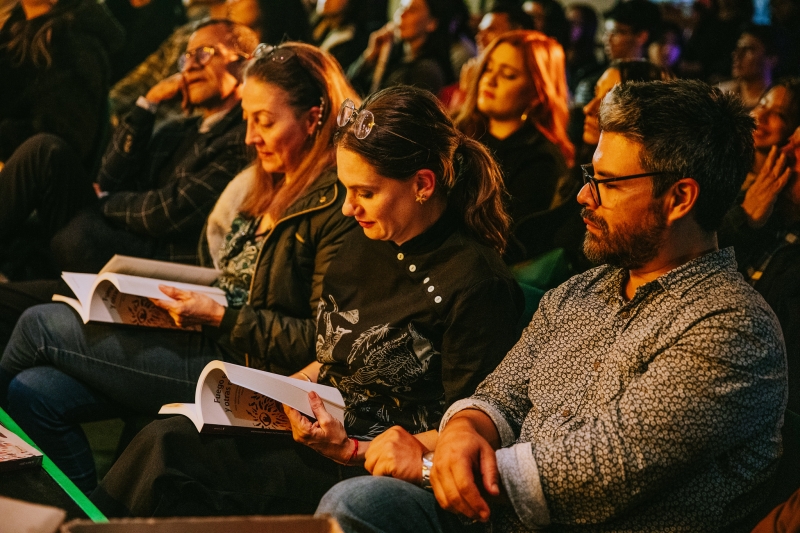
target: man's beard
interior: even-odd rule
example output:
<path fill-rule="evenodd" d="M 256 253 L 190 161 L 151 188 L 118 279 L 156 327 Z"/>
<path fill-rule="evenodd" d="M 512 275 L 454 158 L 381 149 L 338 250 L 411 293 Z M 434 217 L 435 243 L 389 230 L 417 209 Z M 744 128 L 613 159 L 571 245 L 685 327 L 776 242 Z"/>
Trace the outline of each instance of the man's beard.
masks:
<path fill-rule="evenodd" d="M 609 229 L 607 222 L 585 207 L 581 212 L 581 216 L 596 225 L 601 231 L 601 236 L 596 236 L 587 230 L 583 244 L 583 250 L 586 257 L 595 264 L 608 264 L 629 270 L 642 267 L 656 256 L 665 239 L 666 217 L 657 202 L 653 202 L 642 220 L 632 223 L 621 224 L 612 233 Z"/>

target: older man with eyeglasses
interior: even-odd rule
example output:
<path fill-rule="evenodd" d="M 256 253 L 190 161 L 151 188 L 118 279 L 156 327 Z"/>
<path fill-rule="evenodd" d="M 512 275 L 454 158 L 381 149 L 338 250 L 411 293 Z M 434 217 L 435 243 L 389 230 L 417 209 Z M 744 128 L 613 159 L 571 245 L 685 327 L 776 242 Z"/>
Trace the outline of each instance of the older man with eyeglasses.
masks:
<path fill-rule="evenodd" d="M 520 340 L 471 398 L 454 403 L 444 416 L 434 454 L 420 469 L 433 487 L 431 493 L 395 478 L 360 478 L 338 484 L 323 498 L 318 511 L 334 514 L 346 531 L 462 531 L 467 521 L 490 521 L 495 532 L 535 531 L 548 526 L 557 531 L 737 531 L 745 527 L 765 494 L 780 455 L 780 431 L 786 399 L 786 367 L 783 337 L 774 313 L 737 271 L 732 248 L 719 250 L 715 231 L 736 195 L 752 160 L 752 123 L 740 101 L 700 82 L 682 81 L 619 84 L 604 100 L 600 110 L 601 139 L 578 196 L 587 230 L 584 247 L 587 257 L 603 265 L 575 277 L 547 294 Z M 376 439 L 371 448 L 387 450 Z"/>
<path fill-rule="evenodd" d="M 50 135 L 39 135 L 32 138 L 6 164 L 0 175 L 0 247 L 16 239 L 18 226 L 35 210 L 51 243 L 55 261 L 60 269 L 96 273 L 115 253 L 189 263 L 197 262 L 197 244 L 201 229 L 218 196 L 230 180 L 251 161 L 244 143 L 245 129 L 237 91 L 239 65 L 258 44 L 255 35 L 249 28 L 224 20 L 211 20 L 198 28 L 189 40 L 186 53 L 180 59 L 181 71 L 157 84 L 141 98 L 115 131 L 96 176 L 87 175 L 76 155 L 60 138 Z M 154 132 L 155 112 L 161 102 L 181 98 L 185 107 L 197 110 L 201 116 L 170 121 Z"/>

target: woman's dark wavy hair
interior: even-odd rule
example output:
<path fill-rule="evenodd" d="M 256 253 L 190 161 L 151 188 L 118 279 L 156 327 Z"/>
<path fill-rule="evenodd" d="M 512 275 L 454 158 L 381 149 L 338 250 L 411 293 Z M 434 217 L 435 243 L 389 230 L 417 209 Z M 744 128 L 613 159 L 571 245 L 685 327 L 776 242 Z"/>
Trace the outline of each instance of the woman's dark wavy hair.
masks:
<path fill-rule="evenodd" d="M 357 139 L 349 125 L 340 128 L 335 137 L 338 146 L 361 156 L 382 176 L 403 181 L 408 180 L 420 170 L 429 169 L 436 175 L 438 193 L 446 195 L 448 209 L 459 216 L 466 231 L 478 241 L 502 253 L 505 247 L 511 221 L 503 206 L 504 188 L 500 168 L 484 146 L 458 131 L 439 101 L 430 92 L 408 86 L 396 86 L 379 91 L 365 100 L 359 111 L 366 109 L 372 112 L 375 118 L 375 126 L 364 139 Z"/>

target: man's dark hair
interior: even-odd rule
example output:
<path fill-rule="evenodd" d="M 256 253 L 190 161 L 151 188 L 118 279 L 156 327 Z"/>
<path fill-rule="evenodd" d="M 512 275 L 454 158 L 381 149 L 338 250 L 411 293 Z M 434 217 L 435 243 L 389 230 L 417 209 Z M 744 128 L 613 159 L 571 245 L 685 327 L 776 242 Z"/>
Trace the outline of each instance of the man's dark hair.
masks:
<path fill-rule="evenodd" d="M 532 17 L 527 14 L 518 3 L 510 0 L 496 1 L 492 9 L 487 12 L 490 13 L 505 14 L 509 20 L 509 24 L 515 29 L 526 29 L 531 30 L 535 29 Z"/>
<path fill-rule="evenodd" d="M 617 133 L 641 145 L 640 164 L 646 172 L 668 172 L 653 178 L 654 197 L 662 196 L 679 178 L 688 177 L 698 181 L 700 192 L 693 211 L 696 221 L 706 231 L 715 231 L 735 199 L 752 164 L 754 153 L 752 135 L 755 125 L 739 98 L 699 81 L 691 80 L 623 83 L 617 86 L 604 98 L 599 111 L 599 124 L 601 131 Z"/>
<path fill-rule="evenodd" d="M 658 6 L 647 0 L 632 0 L 625 2 L 619 2 L 610 10 L 604 14 L 606 20 L 612 20 L 630 26 L 635 33 L 643 31 L 649 32 L 651 38 L 661 22 L 661 15 Z"/>

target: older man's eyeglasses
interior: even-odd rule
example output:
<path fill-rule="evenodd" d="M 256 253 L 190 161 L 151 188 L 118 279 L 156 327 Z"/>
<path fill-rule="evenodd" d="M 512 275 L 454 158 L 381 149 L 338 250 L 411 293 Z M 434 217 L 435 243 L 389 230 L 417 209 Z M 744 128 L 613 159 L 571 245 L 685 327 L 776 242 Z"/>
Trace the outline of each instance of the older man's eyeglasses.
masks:
<path fill-rule="evenodd" d="M 589 189 L 593 199 L 599 208 L 602 204 L 598 184 L 603 183 L 609 183 L 667 174 L 671 173 L 667 171 L 650 172 L 611 178 L 607 178 L 599 180 L 594 177 L 594 170 L 593 165 L 589 164 L 581 165 L 584 185 L 589 184 Z"/>
<path fill-rule="evenodd" d="M 367 137 L 375 126 L 374 114 L 368 110 L 357 111 L 353 101 L 348 98 L 343 102 L 337 117 L 337 123 L 340 127 L 344 127 L 353 122 L 352 132 L 357 139 L 362 140 Z M 429 152 L 428 148 L 417 142 L 394 132 L 386 128 L 385 131 L 400 138 L 417 145 L 423 148 Z"/>
<path fill-rule="evenodd" d="M 187 51 L 179 57 L 177 63 L 179 71 L 183 72 L 187 67 L 189 60 L 194 60 L 194 62 L 204 67 L 218 51 L 214 46 L 202 46 L 190 51 Z"/>

